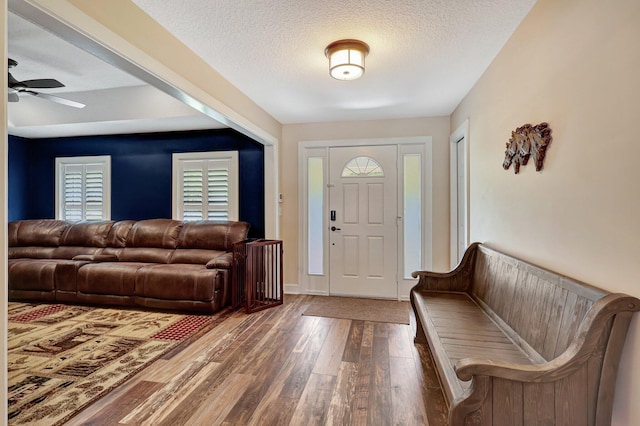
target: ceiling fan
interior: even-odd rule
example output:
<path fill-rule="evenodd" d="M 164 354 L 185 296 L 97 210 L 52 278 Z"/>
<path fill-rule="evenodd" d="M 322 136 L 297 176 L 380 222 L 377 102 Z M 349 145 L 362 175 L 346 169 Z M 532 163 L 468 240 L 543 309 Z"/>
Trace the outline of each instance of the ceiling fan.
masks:
<path fill-rule="evenodd" d="M 19 98 L 18 93 L 24 93 L 58 103 L 64 105 L 76 108 L 84 108 L 85 104 L 49 94 L 34 91 L 29 89 L 45 89 L 65 87 L 65 85 L 54 79 L 37 79 L 21 81 L 16 80 L 12 75 L 11 72 L 8 72 L 8 89 L 9 87 L 8 98 L 8 102 L 18 102 Z M 18 65 L 17 61 L 10 58 L 8 60 L 8 68 L 10 69 L 15 67 Z"/>

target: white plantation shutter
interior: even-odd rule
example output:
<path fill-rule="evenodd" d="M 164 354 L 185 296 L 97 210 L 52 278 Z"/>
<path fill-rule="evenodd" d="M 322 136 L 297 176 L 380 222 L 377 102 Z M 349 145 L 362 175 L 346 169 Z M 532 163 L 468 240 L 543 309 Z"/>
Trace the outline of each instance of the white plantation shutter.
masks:
<path fill-rule="evenodd" d="M 229 202 L 230 198 L 229 191 L 229 176 L 230 174 L 228 164 L 218 164 L 212 163 L 209 159 L 207 170 L 207 197 L 208 203 L 207 216 L 209 220 L 229 220 Z"/>
<path fill-rule="evenodd" d="M 64 181 L 63 188 L 62 212 L 59 218 L 72 221 L 78 221 L 82 220 L 83 200 L 83 165 L 63 165 L 63 177 Z"/>
<path fill-rule="evenodd" d="M 106 220 L 110 218 L 110 156 L 97 156 L 95 157 L 78 157 L 56 158 L 56 218 L 70 221 L 97 220 Z"/>
<path fill-rule="evenodd" d="M 204 196 L 203 192 L 204 180 L 204 175 L 203 164 L 190 164 L 188 168 L 184 169 L 182 173 L 183 181 L 183 195 L 182 199 L 183 209 L 183 220 L 203 220 L 203 202 Z"/>
<path fill-rule="evenodd" d="M 238 220 L 238 158 L 236 150 L 229 152 L 215 152 L 180 154 L 173 154 L 174 181 L 173 212 L 174 219 L 181 220 Z"/>

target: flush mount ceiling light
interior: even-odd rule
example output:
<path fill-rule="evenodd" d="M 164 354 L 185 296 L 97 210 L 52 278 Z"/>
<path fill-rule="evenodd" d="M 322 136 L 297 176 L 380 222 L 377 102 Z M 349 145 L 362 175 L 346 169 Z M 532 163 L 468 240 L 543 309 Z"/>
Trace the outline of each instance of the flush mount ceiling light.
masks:
<path fill-rule="evenodd" d="M 369 52 L 369 46 L 365 43 L 361 41 L 352 39 L 345 39 L 336 41 L 328 45 L 325 50 L 325 54 L 329 60 L 329 72 L 332 77 L 339 80 L 353 80 L 359 78 L 364 74 L 365 66 L 365 58 Z"/>

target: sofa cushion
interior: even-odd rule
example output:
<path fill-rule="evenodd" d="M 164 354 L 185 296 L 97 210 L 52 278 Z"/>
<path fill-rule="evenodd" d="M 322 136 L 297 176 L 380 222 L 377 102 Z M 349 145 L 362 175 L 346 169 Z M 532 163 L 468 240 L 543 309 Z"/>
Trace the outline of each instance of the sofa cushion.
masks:
<path fill-rule="evenodd" d="M 73 257 L 72 259 L 76 261 L 97 262 L 118 262 L 118 257 L 113 254 L 80 254 Z"/>
<path fill-rule="evenodd" d="M 224 254 L 224 251 L 213 250 L 193 249 L 176 249 L 173 254 L 170 260 L 170 263 L 195 264 L 201 264 L 203 265 L 212 260 Z"/>
<path fill-rule="evenodd" d="M 106 243 L 108 247 L 120 248 L 125 247 L 128 235 L 131 229 L 136 222 L 132 220 L 125 220 L 114 223 L 109 232 Z"/>
<path fill-rule="evenodd" d="M 61 246 L 53 249 L 51 257 L 57 259 L 72 259 L 76 256 L 82 254 L 93 255 L 101 253 L 103 249 L 98 247 L 92 247 L 70 246 Z"/>
<path fill-rule="evenodd" d="M 54 247 L 60 244 L 61 237 L 67 226 L 66 222 L 59 220 L 44 219 L 42 220 L 21 220 L 16 232 L 16 246 L 43 246 Z"/>
<path fill-rule="evenodd" d="M 174 252 L 172 249 L 156 248 L 132 247 L 134 248 L 126 247 L 118 255 L 119 261 L 130 262 L 164 263 L 169 263 L 170 260 Z"/>
<path fill-rule="evenodd" d="M 78 292 L 88 294 L 96 294 L 126 296 L 133 296 L 135 285 L 135 275 L 138 269 L 148 265 L 147 263 L 137 262 L 107 262 L 103 263 L 92 263 L 84 265 L 79 268 L 77 278 Z"/>
<path fill-rule="evenodd" d="M 8 266 L 8 277 L 11 284 L 11 289 L 16 290 L 45 291 L 53 291 L 55 288 L 55 283 L 54 274 L 58 261 L 53 259 L 10 259 Z"/>
<path fill-rule="evenodd" d="M 214 298 L 216 290 L 220 290 L 221 280 L 215 280 L 219 271 L 207 269 L 203 265 L 185 264 L 172 264 L 170 265 L 152 265 L 141 268 L 136 272 L 135 291 L 136 297 L 146 297 L 158 299 L 175 300 L 210 301 Z"/>
<path fill-rule="evenodd" d="M 18 237 L 17 235 L 19 226 L 21 221 L 13 221 L 8 223 L 8 231 L 7 235 L 8 247 L 13 247 L 18 245 Z"/>
<path fill-rule="evenodd" d="M 65 230 L 60 241 L 60 245 L 67 246 L 106 247 L 107 237 L 114 223 L 113 221 L 93 221 L 91 222 L 81 222 L 69 224 Z"/>
<path fill-rule="evenodd" d="M 205 221 L 185 222 L 178 238 L 178 248 L 204 249 L 226 251 L 232 250 L 234 243 L 246 239 L 249 227 L 248 223 L 244 222 L 227 222 Z"/>
<path fill-rule="evenodd" d="M 77 293 L 77 277 L 78 269 L 82 266 L 89 263 L 88 261 L 76 260 L 59 260 L 56 266 L 54 276 L 55 278 L 56 294 L 63 293 L 69 295 Z M 73 298 L 66 297 L 67 301 L 73 301 Z"/>
<path fill-rule="evenodd" d="M 126 247 L 142 247 L 157 248 L 176 249 L 178 237 L 182 226 L 182 222 L 169 219 L 152 219 L 139 221 L 134 224 L 130 231 L 126 241 Z"/>
<path fill-rule="evenodd" d="M 11 259 L 25 258 L 42 259 L 48 259 L 52 258 L 55 251 L 58 247 L 48 247 L 29 246 L 25 247 L 8 247 L 8 258 Z"/>
<path fill-rule="evenodd" d="M 227 252 L 213 259 L 206 263 L 206 267 L 209 269 L 231 269 L 233 264 L 233 253 Z"/>

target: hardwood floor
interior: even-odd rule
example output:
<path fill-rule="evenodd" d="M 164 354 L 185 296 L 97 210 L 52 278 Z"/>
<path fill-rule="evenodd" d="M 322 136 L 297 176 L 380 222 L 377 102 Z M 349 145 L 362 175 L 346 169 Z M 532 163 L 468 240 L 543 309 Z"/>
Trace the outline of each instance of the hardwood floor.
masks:
<path fill-rule="evenodd" d="M 423 348 L 413 343 L 415 319 L 408 325 L 305 316 L 301 315 L 314 296 L 285 295 L 285 305 L 248 315 L 237 311 L 215 328 L 189 345 L 174 350 L 69 421 L 68 425 L 283 425 L 437 425 L 444 424 L 444 401 L 428 357 Z"/>

